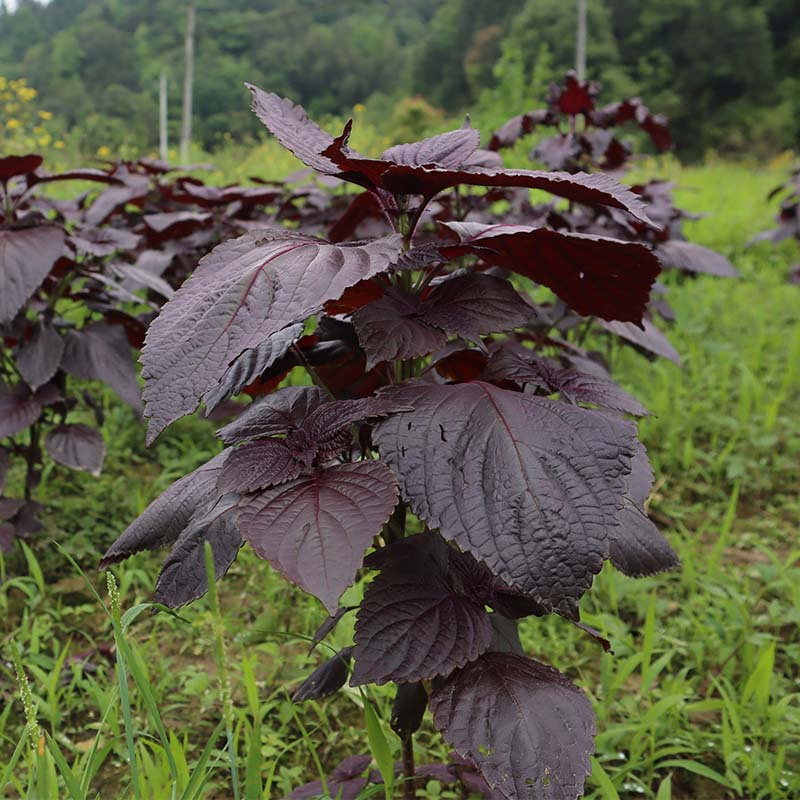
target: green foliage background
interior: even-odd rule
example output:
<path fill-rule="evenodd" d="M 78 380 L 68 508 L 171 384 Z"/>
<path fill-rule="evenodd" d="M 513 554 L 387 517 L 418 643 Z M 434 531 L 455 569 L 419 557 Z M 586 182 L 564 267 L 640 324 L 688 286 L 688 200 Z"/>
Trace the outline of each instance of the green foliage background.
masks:
<path fill-rule="evenodd" d="M 398 99 L 419 96 L 448 115 L 473 109 L 477 119 L 493 125 L 493 110 L 501 99 L 503 114 L 540 105 L 544 83 L 573 65 L 576 3 L 563 0 L 419 0 L 198 0 L 195 124 L 200 144 L 209 151 L 230 138 L 242 141 L 259 134 L 242 83 L 245 79 L 294 98 L 315 114 L 345 114 L 362 103 L 375 118 L 387 122 Z M 800 143 L 800 17 L 794 0 L 589 0 L 588 76 L 603 81 L 606 101 L 639 93 L 654 110 L 671 114 L 679 154 L 696 159 L 711 149 L 730 155 L 767 156 Z M 33 0 L 19 0 L 14 14 L 0 1 L 0 75 L 25 78 L 40 91 L 41 103 L 80 133 L 85 150 L 128 144 L 152 148 L 157 138 L 157 80 L 162 69 L 169 76 L 172 141 L 178 134 L 186 0 L 53 0 L 44 6 Z M 435 110 L 417 105 L 409 113 L 435 116 Z"/>

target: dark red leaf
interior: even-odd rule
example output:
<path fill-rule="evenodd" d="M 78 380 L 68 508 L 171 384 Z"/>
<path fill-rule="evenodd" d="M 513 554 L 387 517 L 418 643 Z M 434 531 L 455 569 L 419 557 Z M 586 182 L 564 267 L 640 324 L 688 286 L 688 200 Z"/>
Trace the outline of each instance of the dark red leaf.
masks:
<path fill-rule="evenodd" d="M 332 614 L 336 611 L 341 594 L 353 582 L 366 550 L 389 517 L 397 501 L 397 483 L 390 470 L 379 461 L 365 461 L 336 465 L 277 487 L 271 488 L 244 500 L 239 519 L 242 535 L 255 551 L 289 579 L 320 599 Z"/>
<path fill-rule="evenodd" d="M 410 294 L 395 286 L 386 290 L 383 297 L 361 308 L 353 317 L 353 323 L 361 346 L 367 355 L 366 368 L 370 369 L 377 364 L 384 361 L 404 360 L 425 355 L 444 346 L 448 337 L 443 330 L 430 325 L 424 320 L 418 296 Z"/>
<path fill-rule="evenodd" d="M 309 656 L 317 646 L 333 631 L 345 614 L 356 609 L 356 606 L 345 606 L 337 609 L 335 613 L 328 616 L 314 633 L 309 651 Z"/>
<path fill-rule="evenodd" d="M 251 84 L 245 83 L 252 94 L 252 109 L 261 121 L 283 146 L 309 167 L 325 175 L 336 175 L 339 170 L 331 160 L 321 155 L 333 142 L 333 138 L 313 122 L 302 107 L 273 93 L 268 93 Z"/>
<path fill-rule="evenodd" d="M 606 319 L 639 323 L 646 308 L 651 288 L 660 270 L 658 261 L 649 248 L 640 244 L 587 235 L 562 233 L 546 229 L 512 225 L 484 225 L 477 223 L 442 223 L 459 238 L 459 244 L 439 246 L 442 253 L 450 257 L 468 254 L 478 254 L 483 261 L 510 269 L 548 287 L 577 312 L 583 315 L 594 315 Z"/>
<path fill-rule="evenodd" d="M 594 716 L 590 702 L 566 677 L 553 668 L 511 653 L 488 653 L 454 673 L 433 691 L 430 702 L 435 725 L 460 754 L 473 760 L 492 789 L 501 797 L 511 800 L 573 800 L 582 794 L 585 778 L 590 772 L 590 757 L 593 752 Z"/>
<path fill-rule="evenodd" d="M 540 161 L 546 165 L 549 169 L 558 170 L 570 169 L 577 164 L 576 160 L 583 151 L 580 140 L 572 134 L 559 134 L 544 139 L 536 146 L 531 155 L 532 160 Z"/>
<path fill-rule="evenodd" d="M 335 243 L 343 241 L 352 237 L 361 223 L 368 219 L 385 219 L 383 210 L 376 194 L 371 191 L 365 191 L 355 196 L 346 210 L 328 230 L 328 240 Z"/>
<path fill-rule="evenodd" d="M 200 397 L 216 387 L 232 362 L 246 350 L 258 347 L 271 336 L 321 310 L 327 301 L 340 297 L 348 287 L 388 269 L 400 251 L 402 239 L 396 235 L 362 245 L 332 245 L 313 237 L 284 231 L 250 234 L 222 243 L 203 259 L 192 276 L 165 305 L 150 327 L 142 354 L 146 415 L 150 418 L 148 444 L 171 422 L 196 409 Z"/>
<path fill-rule="evenodd" d="M 101 433 L 96 429 L 81 423 L 63 424 L 52 429 L 47 433 L 44 443 L 49 454 L 58 463 L 69 468 L 86 471 L 96 476 L 100 475 L 105 455 L 105 444 Z"/>
<path fill-rule="evenodd" d="M 10 155 L 0 158 L 0 182 L 4 182 L 14 177 L 34 172 L 43 163 L 43 156 L 36 154 L 29 154 L 25 155 Z"/>
<path fill-rule="evenodd" d="M 157 240 L 162 241 L 168 238 L 181 238 L 206 225 L 214 219 L 211 213 L 184 211 L 175 211 L 149 214 L 144 215 L 142 219 L 146 226 L 159 235 Z"/>
<path fill-rule="evenodd" d="M 63 229 L 50 225 L 18 230 L 0 230 L 0 323 L 11 321 L 44 280 L 63 251 L 65 238 Z"/>
<path fill-rule="evenodd" d="M 121 179 L 110 173 L 103 170 L 88 168 L 77 168 L 79 169 L 69 170 L 65 172 L 52 174 L 43 174 L 39 172 L 33 176 L 31 183 L 42 183 L 57 182 L 71 180 L 78 180 L 118 185 L 124 183 Z"/>
<path fill-rule="evenodd" d="M 135 249 L 139 244 L 141 237 L 123 229 L 87 227 L 71 234 L 70 239 L 79 254 L 86 254 L 102 258 L 121 250 L 126 251 Z"/>
<path fill-rule="evenodd" d="M 384 459 L 399 477 L 403 496 L 419 518 L 483 562 L 504 582 L 568 617 L 577 617 L 577 602 L 603 564 L 617 526 L 635 442 L 635 430 L 630 423 L 563 403 L 503 389 L 481 382 L 443 386 L 416 384 L 399 387 L 392 396 L 414 407 L 413 412 L 395 414 L 376 426 L 372 435 Z"/>
<path fill-rule="evenodd" d="M 581 114 L 588 115 L 594 107 L 594 97 L 598 94 L 599 88 L 596 83 L 579 81 L 573 72 L 568 72 L 565 77 L 563 88 L 551 83 L 548 101 L 551 105 L 556 106 L 561 112 L 570 116 Z"/>
<path fill-rule="evenodd" d="M 324 308 L 327 315 L 338 315 L 349 314 L 369 303 L 382 297 L 385 291 L 376 280 L 364 280 L 347 289 L 339 299 L 327 302 Z"/>

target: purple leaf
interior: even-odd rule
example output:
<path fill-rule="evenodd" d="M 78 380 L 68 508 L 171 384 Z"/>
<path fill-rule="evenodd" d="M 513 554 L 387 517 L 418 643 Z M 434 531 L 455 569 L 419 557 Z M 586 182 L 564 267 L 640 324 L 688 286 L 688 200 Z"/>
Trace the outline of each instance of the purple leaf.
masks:
<path fill-rule="evenodd" d="M 649 412 L 638 400 L 623 390 L 610 379 L 572 369 L 562 369 L 555 363 L 537 357 L 530 351 L 505 347 L 494 353 L 483 375 L 486 380 L 509 380 L 521 385 L 530 384 L 544 390 L 547 394 L 560 393 L 563 398 L 576 403 L 592 403 L 602 408 L 645 417 Z"/>
<path fill-rule="evenodd" d="M 25 381 L 34 391 L 45 384 L 53 377 L 60 366 L 65 346 L 64 340 L 51 324 L 39 321 L 35 326 L 32 337 L 21 345 L 16 357 L 17 368 Z"/>
<path fill-rule="evenodd" d="M 261 121 L 283 146 L 309 167 L 325 175 L 335 175 L 338 171 L 336 165 L 329 159 L 321 155 L 333 142 L 333 137 L 310 120 L 304 109 L 287 98 L 283 98 L 273 93 L 268 93 L 253 85 L 245 83 L 252 94 L 252 109 Z"/>
<path fill-rule="evenodd" d="M 121 179 L 110 173 L 102 170 L 90 168 L 77 168 L 79 169 L 69 170 L 65 172 L 52 174 L 44 174 L 40 171 L 33 175 L 29 182 L 31 185 L 36 184 L 74 180 L 85 181 L 118 185 L 122 183 Z"/>
<path fill-rule="evenodd" d="M 537 146 L 531 154 L 532 160 L 541 161 L 548 169 L 559 170 L 569 169 L 577 164 L 576 160 L 581 154 L 583 149 L 577 137 L 572 134 L 557 134 L 557 135 L 543 139 Z"/>
<path fill-rule="evenodd" d="M 391 713 L 390 724 L 393 730 L 404 742 L 420 728 L 428 702 L 428 694 L 422 682 L 415 682 L 398 685 Z"/>
<path fill-rule="evenodd" d="M 739 277 L 739 273 L 725 256 L 710 249 L 690 242 L 678 240 L 668 240 L 659 244 L 655 249 L 655 253 L 665 267 L 677 269 L 686 272 L 708 274 L 720 277 Z"/>
<path fill-rule="evenodd" d="M 508 331 L 526 324 L 536 315 L 535 309 L 519 295 L 508 281 L 491 275 L 470 272 L 443 281 L 437 284 L 423 303 L 423 313 L 427 322 L 451 334 L 473 341 L 480 341 L 480 335 Z"/>
<path fill-rule="evenodd" d="M 591 705 L 582 692 L 552 667 L 509 653 L 487 653 L 451 675 L 430 696 L 435 725 L 460 754 L 473 760 L 491 788 L 507 800 L 573 800 L 582 794 L 585 778 L 590 772 L 589 756 L 593 753 L 594 717 Z"/>
<path fill-rule="evenodd" d="M 519 636 L 517 621 L 504 616 L 498 613 L 491 613 L 490 618 L 492 629 L 492 638 L 488 649 L 492 652 L 507 653 L 514 653 L 524 657 L 524 651 Z"/>
<path fill-rule="evenodd" d="M 469 254 L 479 255 L 483 261 L 512 270 L 548 287 L 579 314 L 639 323 L 645 311 L 653 283 L 660 270 L 658 261 L 650 249 L 644 245 L 589 235 L 562 233 L 543 228 L 532 228 L 515 225 L 484 225 L 477 223 L 445 223 L 446 227 L 455 233 L 459 240 L 458 244 L 440 246 L 441 252 L 450 257 Z"/>
<path fill-rule="evenodd" d="M 65 238 L 63 230 L 55 226 L 48 225 L 38 227 L 16 230 L 0 230 L 0 323 L 11 321 L 44 280 L 63 251 Z"/>
<path fill-rule="evenodd" d="M 223 243 L 202 259 L 193 275 L 164 306 L 148 330 L 142 357 L 146 414 L 150 418 L 148 444 L 171 422 L 195 410 L 201 396 L 215 388 L 226 373 L 230 364 L 246 350 L 258 347 L 270 336 L 322 310 L 326 301 L 339 298 L 349 286 L 388 269 L 400 251 L 401 237 L 396 235 L 362 245 L 333 245 L 299 233 L 277 232 L 250 234 Z"/>
<path fill-rule="evenodd" d="M 110 565 L 143 550 L 155 549 L 177 541 L 189 524 L 191 519 L 208 513 L 217 502 L 216 485 L 221 468 L 231 450 L 225 450 L 207 462 L 174 483 L 149 505 L 144 511 L 107 550 L 100 563 L 100 569 L 105 569 Z"/>
<path fill-rule="evenodd" d="M 424 320 L 419 298 L 393 286 L 386 290 L 383 297 L 359 309 L 353 317 L 353 324 L 357 333 L 360 345 L 367 355 L 366 369 L 371 369 L 377 364 L 383 361 L 405 360 L 414 357 L 426 355 L 443 347 L 448 339 L 444 330 L 431 326 Z"/>
<path fill-rule="evenodd" d="M 364 461 L 355 463 L 336 465 L 244 499 L 239 519 L 242 534 L 259 556 L 266 559 L 290 580 L 320 599 L 331 614 L 337 610 L 339 597 L 354 580 L 366 550 L 389 517 L 397 501 L 397 483 L 390 470 L 379 461 Z"/>
<path fill-rule="evenodd" d="M 317 646 L 333 631 L 345 614 L 357 608 L 356 606 L 344 606 L 337 609 L 335 613 L 328 616 L 314 633 L 309 651 L 309 656 Z"/>
<path fill-rule="evenodd" d="M 135 365 L 125 331 L 122 327 L 101 322 L 95 322 L 80 330 L 72 330 L 67 334 L 61 368 L 70 375 L 82 380 L 98 380 L 105 383 L 138 414 L 142 413 L 142 403 Z"/>
<path fill-rule="evenodd" d="M 239 392 L 245 387 L 257 379 L 277 361 L 282 358 L 303 334 L 303 323 L 298 323 L 287 327 L 273 335 L 256 347 L 245 351 L 231 364 L 216 387 L 203 395 L 203 401 L 206 406 L 206 415 L 221 403 Z"/>
<path fill-rule="evenodd" d="M 568 617 L 576 618 L 577 602 L 603 564 L 617 526 L 635 442 L 635 430 L 630 423 L 567 404 L 501 389 L 483 381 L 449 386 L 414 384 L 399 388 L 392 396 L 413 406 L 414 412 L 395 414 L 375 427 L 372 435 L 384 459 L 399 477 L 403 496 L 417 516 L 484 563 L 504 582 Z"/>
<path fill-rule="evenodd" d="M 680 356 L 662 331 L 654 325 L 652 321 L 646 317 L 642 319 L 642 328 L 628 322 L 599 320 L 599 324 L 608 331 L 644 351 L 667 359 L 680 366 L 681 362 Z"/>
<path fill-rule="evenodd" d="M 150 180 L 144 175 L 124 173 L 116 176 L 122 184 L 112 186 L 100 193 L 87 210 L 85 216 L 86 224 L 96 227 L 102 225 L 114 213 L 120 208 L 129 203 L 142 200 L 148 194 L 150 187 Z"/>
<path fill-rule="evenodd" d="M 96 429 L 81 423 L 74 424 L 62 424 L 50 430 L 45 437 L 44 444 L 51 457 L 60 464 L 69 468 L 86 471 L 96 476 L 100 475 L 105 455 L 105 444 L 101 433 Z"/>
<path fill-rule="evenodd" d="M 0 522 L 5 522 L 13 518 L 25 505 L 26 501 L 22 499 L 7 498 L 0 496 Z"/>
<path fill-rule="evenodd" d="M 431 137 L 417 142 L 396 145 L 385 150 L 381 156 L 382 160 L 405 166 L 435 166 L 447 169 L 457 169 L 465 164 L 477 149 L 480 142 L 480 134 L 476 129 L 462 128 Z"/>
<path fill-rule="evenodd" d="M 102 258 L 121 250 L 125 251 L 134 250 L 139 244 L 141 237 L 126 230 L 110 228 L 111 227 L 99 228 L 88 227 L 70 235 L 70 240 L 75 247 L 78 253 Z"/>
<path fill-rule="evenodd" d="M 300 428 L 303 421 L 311 412 L 325 402 L 326 398 L 322 390 L 315 386 L 296 387 L 292 386 L 280 389 L 252 404 L 235 420 L 218 431 L 219 436 L 226 444 L 233 444 L 250 439 L 284 434 L 291 430 Z"/>
<path fill-rule="evenodd" d="M 384 684 L 390 680 L 400 683 L 432 679 L 438 675 L 446 675 L 478 656 L 488 648 L 492 634 L 491 622 L 480 598 L 465 590 L 457 574 L 453 574 L 434 556 L 425 557 L 425 553 L 417 546 L 417 557 L 402 559 L 386 566 L 368 587 L 357 616 L 355 631 L 355 665 L 350 685 L 370 683 Z"/>
<path fill-rule="evenodd" d="M 403 159 L 403 164 L 389 160 L 364 158 L 347 147 L 352 121 L 348 122 L 342 134 L 335 139 L 310 120 L 304 110 L 290 101 L 247 84 L 253 95 L 253 111 L 284 147 L 318 172 L 352 182 L 369 189 L 380 188 L 396 194 L 417 194 L 430 197 L 445 189 L 460 185 L 519 187 L 541 189 L 577 202 L 605 205 L 624 210 L 646 224 L 650 224 L 643 202 L 633 193 L 606 175 L 579 173 L 575 175 L 524 170 L 504 170 L 473 166 L 445 167 L 417 163 L 422 153 L 438 152 L 439 158 L 449 164 L 468 149 L 467 143 L 474 141 L 474 133 L 464 129 L 419 143 L 391 148 L 385 155 Z M 459 143 L 449 154 L 447 146 L 454 142 Z"/>
<path fill-rule="evenodd" d="M 42 410 L 42 404 L 38 398 L 26 391 L 23 385 L 19 384 L 10 392 L 0 383 L 0 439 L 13 436 L 25 430 L 37 420 Z"/>
<path fill-rule="evenodd" d="M 259 489 L 282 484 L 294 479 L 300 474 L 303 465 L 287 446 L 283 439 L 267 438 L 246 444 L 232 452 L 223 467 L 217 486 L 219 493 L 233 492 L 244 494 Z"/>
<path fill-rule="evenodd" d="M 300 702 L 311 699 L 316 700 L 323 699 L 336 693 L 344 686 L 348 678 L 352 647 L 347 647 L 337 653 L 330 659 L 319 666 L 297 689 L 292 696 L 293 702 Z"/>
<path fill-rule="evenodd" d="M 535 315 L 535 310 L 519 296 L 508 281 L 486 274 L 468 273 L 444 280 L 433 288 L 427 298 L 422 300 L 395 287 L 388 289 L 382 298 L 360 309 L 353 318 L 360 345 L 367 352 L 367 369 L 380 362 L 426 355 L 444 346 L 448 334 L 479 342 L 481 335 L 496 332 L 507 331 L 525 324 Z"/>
<path fill-rule="evenodd" d="M 368 783 L 368 778 L 360 777 L 372 761 L 371 755 L 360 755 L 345 758 L 327 779 L 328 793 L 327 796 L 321 781 L 314 781 L 293 791 L 285 800 L 311 800 L 311 798 L 328 797 L 338 800 L 355 800 L 366 787 Z"/>
<path fill-rule="evenodd" d="M 10 458 L 8 452 L 5 448 L 0 447 L 0 495 L 4 491 L 6 480 L 10 466 Z M 2 403 L 2 395 L 0 392 L 0 403 Z"/>
<path fill-rule="evenodd" d="M 632 577 L 644 577 L 679 566 L 679 558 L 663 535 L 647 516 L 645 505 L 653 483 L 654 477 L 644 446 L 639 443 L 631 465 L 631 473 L 628 478 L 628 488 L 626 500 L 620 519 L 620 526 L 610 548 L 610 561 L 623 573 Z"/>
<path fill-rule="evenodd" d="M 236 519 L 238 497 L 234 496 L 222 499 L 208 511 L 205 504 L 201 505 L 192 516 L 174 544 L 160 572 L 156 588 L 155 600 L 175 609 L 201 597 L 208 589 L 207 573 L 205 562 L 205 541 L 210 542 L 212 549 L 216 580 L 223 576 L 236 558 L 242 542 Z"/>

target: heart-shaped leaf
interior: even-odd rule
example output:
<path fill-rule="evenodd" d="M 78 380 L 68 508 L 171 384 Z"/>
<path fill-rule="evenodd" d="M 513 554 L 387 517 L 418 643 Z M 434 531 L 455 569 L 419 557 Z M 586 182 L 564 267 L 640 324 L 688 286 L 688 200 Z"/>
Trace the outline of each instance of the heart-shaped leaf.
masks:
<path fill-rule="evenodd" d="M 594 751 L 594 715 L 590 702 L 566 677 L 553 668 L 513 653 L 487 653 L 452 674 L 432 692 L 430 702 L 435 725 L 459 754 L 474 761 L 489 785 L 498 796 L 512 800 L 574 800 L 582 794 L 585 778 L 590 772 L 589 758 Z"/>
<path fill-rule="evenodd" d="M 64 339 L 53 326 L 44 322 L 40 322 L 35 325 L 31 339 L 24 343 L 20 348 L 16 358 L 16 363 L 22 377 L 31 389 L 35 390 L 47 383 L 55 374 L 60 366 L 65 346 Z"/>
<path fill-rule="evenodd" d="M 290 580 L 320 599 L 331 614 L 337 610 L 339 597 L 353 581 L 363 561 L 364 553 L 389 517 L 397 501 L 397 483 L 390 470 L 378 460 L 335 465 L 243 499 L 239 520 L 242 535 L 258 555 L 266 559 Z"/>
<path fill-rule="evenodd" d="M 608 556 L 610 542 L 617 528 L 635 444 L 635 428 L 625 421 L 563 403 L 503 389 L 480 381 L 449 386 L 414 384 L 399 387 L 391 396 L 412 406 L 415 411 L 395 414 L 377 425 L 372 435 L 383 457 L 400 479 L 403 497 L 421 519 L 485 563 L 498 578 L 567 617 L 577 618 L 577 603 Z"/>
<path fill-rule="evenodd" d="M 63 465 L 73 469 L 87 471 L 96 476 L 100 474 L 105 456 L 105 444 L 101 433 L 96 429 L 81 423 L 62 424 L 49 431 L 45 438 L 45 446 L 48 452 L 54 460 Z"/>
<path fill-rule="evenodd" d="M 63 230 L 51 225 L 17 230 L 0 230 L 0 323 L 11 321 L 44 280 L 63 251 L 65 238 Z"/>
<path fill-rule="evenodd" d="M 458 572 L 449 570 L 448 548 L 444 547 L 442 552 L 427 553 L 418 541 L 421 537 L 413 537 L 414 546 L 408 548 L 408 557 L 391 559 L 368 587 L 358 613 L 355 630 L 355 665 L 350 684 L 422 681 L 447 674 L 478 656 L 488 648 L 492 634 L 491 623 L 480 594 L 469 591 Z"/>

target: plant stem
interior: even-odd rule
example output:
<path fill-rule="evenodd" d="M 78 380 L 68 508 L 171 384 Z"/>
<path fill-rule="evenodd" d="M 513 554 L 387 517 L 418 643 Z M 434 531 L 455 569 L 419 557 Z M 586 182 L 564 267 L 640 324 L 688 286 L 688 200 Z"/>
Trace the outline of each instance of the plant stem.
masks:
<path fill-rule="evenodd" d="M 416 796 L 415 779 L 415 765 L 413 745 L 413 734 L 409 734 L 406 738 L 402 740 L 402 762 L 404 779 L 403 783 L 404 789 L 404 800 L 415 800 Z"/>

